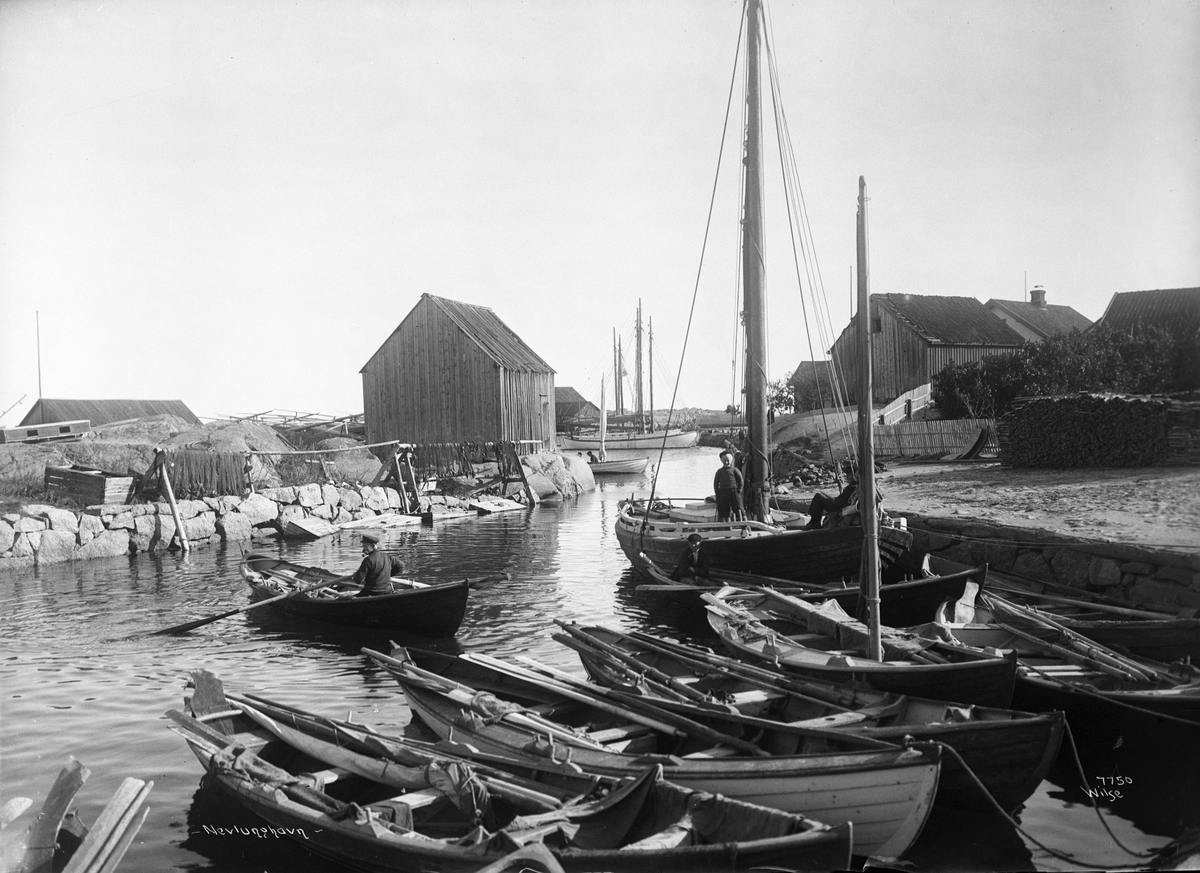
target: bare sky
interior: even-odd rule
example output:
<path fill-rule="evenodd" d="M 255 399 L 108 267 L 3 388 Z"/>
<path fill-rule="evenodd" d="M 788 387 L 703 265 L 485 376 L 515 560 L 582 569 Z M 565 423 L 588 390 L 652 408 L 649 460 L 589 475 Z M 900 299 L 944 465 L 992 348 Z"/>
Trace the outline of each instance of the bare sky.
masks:
<path fill-rule="evenodd" d="M 14 426 L 38 396 L 38 323 L 42 390 L 45 397 L 181 399 L 203 418 L 283 408 L 340 415 L 362 411 L 360 368 L 425 292 L 490 307 L 558 372 L 555 380 L 598 402 L 599 376 L 610 363 L 614 328 L 628 340 L 638 299 L 655 326 L 655 405 L 665 406 L 684 344 L 735 53 L 741 3 L 734 0 L 228 0 L 0 0 L 0 413 Z M 769 6 L 775 60 L 834 336 L 849 320 L 857 177 L 866 176 L 870 194 L 872 291 L 1023 299 L 1026 288 L 1044 284 L 1048 299 L 1097 320 L 1114 292 L 1200 284 L 1200 2 L 773 0 Z M 677 403 L 721 409 L 734 398 L 736 166 L 724 170 Z M 810 356 L 799 295 L 787 282 L 791 256 L 785 217 L 774 200 L 769 222 L 770 378 L 779 378 Z M 779 179 L 778 159 L 767 149 L 768 184 Z"/>

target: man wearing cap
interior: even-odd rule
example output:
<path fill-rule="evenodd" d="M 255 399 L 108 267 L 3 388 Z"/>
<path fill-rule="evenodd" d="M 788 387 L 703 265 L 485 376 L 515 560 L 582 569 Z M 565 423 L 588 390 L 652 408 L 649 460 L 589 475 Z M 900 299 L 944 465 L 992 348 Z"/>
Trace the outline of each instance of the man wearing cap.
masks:
<path fill-rule="evenodd" d="M 394 593 L 391 581 L 392 563 L 387 553 L 378 549 L 379 537 L 374 534 L 364 533 L 362 537 L 362 547 L 364 558 L 354 576 L 354 582 L 362 586 L 356 597 L 366 597 Z"/>
<path fill-rule="evenodd" d="M 707 554 L 701 551 L 702 537 L 697 533 L 692 533 L 687 540 L 687 547 L 684 551 L 671 577 L 674 581 L 687 582 L 694 582 L 699 579 L 709 579 L 709 564 Z"/>

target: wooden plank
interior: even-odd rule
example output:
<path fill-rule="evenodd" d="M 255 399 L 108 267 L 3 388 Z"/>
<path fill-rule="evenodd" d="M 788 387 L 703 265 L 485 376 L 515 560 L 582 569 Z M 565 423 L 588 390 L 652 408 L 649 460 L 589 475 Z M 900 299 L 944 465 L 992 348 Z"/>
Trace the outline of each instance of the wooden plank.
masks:
<path fill-rule="evenodd" d="M 59 774 L 30 830 L 23 868 L 24 873 L 50 873 L 58 834 L 63 818 L 79 790 L 90 775 L 90 770 L 72 758 Z"/>
<path fill-rule="evenodd" d="M 85 839 L 64 869 L 63 873 L 88 873 L 109 866 L 116 866 L 111 857 L 118 846 L 128 846 L 127 829 L 132 828 L 136 832 L 145 816 L 137 820 L 137 814 L 153 786 L 153 782 L 146 782 L 128 776 L 122 783 L 93 825 Z"/>

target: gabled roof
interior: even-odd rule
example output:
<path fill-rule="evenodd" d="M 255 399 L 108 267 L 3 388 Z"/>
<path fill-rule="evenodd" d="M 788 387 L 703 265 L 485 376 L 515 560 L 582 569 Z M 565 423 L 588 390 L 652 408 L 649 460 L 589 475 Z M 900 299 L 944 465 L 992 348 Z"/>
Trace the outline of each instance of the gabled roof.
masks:
<path fill-rule="evenodd" d="M 1176 288 L 1114 293 L 1105 312 L 1096 324 L 1125 332 L 1130 332 L 1142 327 L 1156 326 L 1170 330 L 1180 327 L 1194 330 L 1200 327 L 1200 288 Z"/>
<path fill-rule="evenodd" d="M 794 383 L 804 379 L 818 378 L 827 376 L 833 362 L 826 360 L 820 361 L 801 361 L 793 371 L 791 376 L 790 381 Z"/>
<path fill-rule="evenodd" d="M 35 402 L 18 427 L 53 422 L 89 420 L 93 426 L 165 414 L 175 415 L 191 424 L 200 425 L 200 421 L 181 400 L 80 400 L 42 398 Z"/>
<path fill-rule="evenodd" d="M 519 336 L 503 323 L 491 308 L 458 302 L 424 293 L 421 299 L 404 321 L 424 302 L 437 307 L 461 329 L 463 333 L 500 366 L 511 371 L 555 373 L 552 368 L 521 340 Z M 403 324 L 403 320 L 392 333 L 394 335 Z M 365 364 L 360 373 L 366 369 Z"/>
<path fill-rule="evenodd" d="M 990 299 L 985 306 L 989 309 L 999 309 L 1031 330 L 1043 337 L 1069 333 L 1075 329 L 1086 330 L 1093 322 L 1069 306 L 1045 304 L 1040 306 L 1030 302 Z"/>
<path fill-rule="evenodd" d="M 555 386 L 555 402 L 556 418 L 560 421 L 567 421 L 579 417 L 598 420 L 600 416 L 600 411 L 598 407 L 587 400 L 572 387 L 566 386 Z"/>
<path fill-rule="evenodd" d="M 897 318 L 906 323 L 928 342 L 957 345 L 1018 346 L 1025 341 L 1018 333 L 990 312 L 978 299 L 971 297 L 900 294 L 872 294 L 871 301 L 891 311 Z"/>

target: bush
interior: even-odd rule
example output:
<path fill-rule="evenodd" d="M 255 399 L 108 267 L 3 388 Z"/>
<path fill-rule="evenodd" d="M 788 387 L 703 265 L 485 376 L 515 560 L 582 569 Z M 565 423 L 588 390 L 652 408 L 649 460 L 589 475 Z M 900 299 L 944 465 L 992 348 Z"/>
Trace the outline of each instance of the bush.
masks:
<path fill-rule="evenodd" d="M 1171 393 L 1194 390 L 1200 386 L 1200 333 L 1183 329 L 1148 328 L 1129 335 L 1101 327 L 1085 332 L 1076 331 L 1052 337 L 1038 343 L 1027 342 L 1011 355 L 990 356 L 977 363 L 949 365 L 932 379 L 931 396 L 945 418 L 994 418 L 1003 414 L 1018 397 L 1071 394 L 1075 392 L 1148 394 Z"/>

